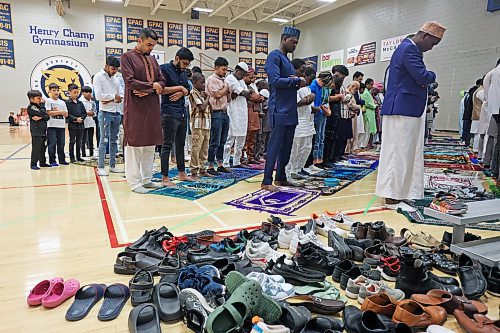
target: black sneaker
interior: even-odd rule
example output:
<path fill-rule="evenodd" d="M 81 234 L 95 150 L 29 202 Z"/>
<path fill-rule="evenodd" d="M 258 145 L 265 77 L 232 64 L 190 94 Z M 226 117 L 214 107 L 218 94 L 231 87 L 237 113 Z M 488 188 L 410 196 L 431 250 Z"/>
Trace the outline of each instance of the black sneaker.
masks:
<path fill-rule="evenodd" d="M 230 173 L 231 171 L 230 169 L 223 166 L 219 166 L 217 169 L 217 172 L 222 173 Z"/>
<path fill-rule="evenodd" d="M 487 279 L 487 292 L 495 296 L 500 297 L 500 271 L 499 269 L 495 267 L 496 268 L 492 268 L 490 274 Z"/>
<path fill-rule="evenodd" d="M 338 254 L 338 256 L 341 260 L 354 258 L 353 257 L 353 252 L 350 247 L 346 244 L 344 238 L 333 231 L 329 230 L 331 231 L 328 231 L 328 246 L 332 247 Z"/>
<path fill-rule="evenodd" d="M 322 272 L 328 275 L 332 274 L 336 265 L 340 263 L 340 259 L 329 256 L 327 251 L 311 243 L 301 244 L 299 243 L 294 259 L 299 266 L 310 269 Z M 306 246 L 310 244 L 315 246 Z"/>
<path fill-rule="evenodd" d="M 215 169 L 212 168 L 209 168 L 207 171 L 207 173 L 214 176 L 218 176 L 219 175 L 219 171 L 218 173 Z"/>
<path fill-rule="evenodd" d="M 49 164 L 45 163 L 46 164 L 40 164 L 40 167 L 45 167 L 43 168 L 49 167 L 53 167 Z"/>
<path fill-rule="evenodd" d="M 452 233 L 445 231 L 443 235 L 442 242 L 444 245 L 449 246 L 450 246 L 452 239 Z M 481 236 L 475 235 L 471 233 L 467 232 L 466 232 L 464 236 L 464 242 L 467 242 L 481 239 Z"/>
<path fill-rule="evenodd" d="M 340 283 L 342 274 L 347 272 L 351 269 L 356 266 L 351 260 L 344 260 L 335 266 L 332 276 L 332 278 L 335 282 Z"/>
<path fill-rule="evenodd" d="M 196 333 L 201 333 L 205 332 L 206 323 L 209 315 L 214 309 L 210 306 L 201 293 L 194 289 L 188 288 L 180 291 L 179 295 L 179 299 L 183 321 L 186 323 L 188 328 Z"/>
<path fill-rule="evenodd" d="M 208 248 L 206 248 L 199 250 L 191 250 L 187 251 L 187 259 L 188 263 L 198 265 L 198 266 L 203 265 L 208 265 L 214 262 L 219 259 L 227 258 L 231 261 L 236 261 L 240 259 L 239 255 L 235 255 L 222 252 L 217 252 Z"/>
<path fill-rule="evenodd" d="M 268 264 L 268 271 L 272 274 L 280 275 L 284 278 L 286 282 L 295 285 L 305 285 L 322 281 L 327 277 L 324 273 L 302 267 L 297 265 L 293 260 L 285 259 L 287 257 L 284 255 L 278 259 L 274 264 L 272 261 Z"/>

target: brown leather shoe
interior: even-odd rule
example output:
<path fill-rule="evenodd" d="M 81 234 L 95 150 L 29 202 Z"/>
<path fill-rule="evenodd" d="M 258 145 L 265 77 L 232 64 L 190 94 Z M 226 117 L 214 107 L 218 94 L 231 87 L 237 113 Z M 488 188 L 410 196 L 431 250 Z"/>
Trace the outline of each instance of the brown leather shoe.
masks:
<path fill-rule="evenodd" d="M 395 323 L 404 323 L 413 328 L 425 328 L 431 325 L 442 325 L 446 319 L 446 311 L 442 307 L 436 306 L 432 306 L 424 307 L 418 303 L 412 300 L 402 300 L 397 306 L 392 318 Z"/>
<path fill-rule="evenodd" d="M 393 298 L 386 293 L 384 292 L 378 294 L 366 297 L 361 307 L 361 310 L 364 311 L 370 310 L 378 314 L 385 315 L 389 317 L 392 317 L 395 311 L 398 301 Z"/>
<path fill-rule="evenodd" d="M 484 314 L 488 313 L 488 307 L 484 304 L 478 301 L 469 300 L 464 297 L 455 296 L 448 292 L 443 290 L 438 289 L 434 289 L 425 294 L 415 294 L 411 296 L 411 299 L 419 303 L 424 306 L 440 306 L 444 308 L 448 312 L 446 313 L 452 314 L 454 310 L 458 309 L 463 311 L 470 317 L 477 313 Z"/>
<path fill-rule="evenodd" d="M 351 232 L 355 237 L 357 239 L 366 239 L 367 232 L 369 223 L 364 223 L 364 224 L 360 222 L 355 222 L 351 227 Z"/>
<path fill-rule="evenodd" d="M 407 243 L 406 238 L 402 237 L 395 237 L 388 229 L 383 221 L 378 221 L 369 224 L 367 228 L 366 239 L 379 240 L 386 243 L 392 243 L 397 246 L 401 246 Z"/>
<path fill-rule="evenodd" d="M 493 321 L 489 318 L 482 314 L 476 314 L 471 318 L 466 315 L 463 311 L 459 310 L 455 310 L 454 313 L 455 317 L 460 325 L 469 333 L 500 333 L 500 320 Z"/>

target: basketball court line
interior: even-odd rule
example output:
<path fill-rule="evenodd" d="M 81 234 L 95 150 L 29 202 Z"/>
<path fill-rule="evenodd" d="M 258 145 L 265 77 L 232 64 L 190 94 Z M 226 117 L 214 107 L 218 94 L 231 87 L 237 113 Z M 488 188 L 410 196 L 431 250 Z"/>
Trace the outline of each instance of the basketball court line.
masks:
<path fill-rule="evenodd" d="M 208 215 L 224 227 L 229 227 L 229 226 L 213 213 L 212 213 L 202 204 L 196 200 L 194 200 L 193 203 L 194 203 L 201 209 L 206 213 L 211 213 Z"/>
<path fill-rule="evenodd" d="M 0 160 L 0 165 L 11 158 L 25 148 L 30 145 L 32 144 L 30 143 L 28 143 L 26 144 L 12 153 L 12 154 L 8 156 L 4 159 Z"/>
<path fill-rule="evenodd" d="M 107 191 L 107 198 L 109 198 L 107 201 L 110 203 L 112 211 L 120 233 L 120 239 L 127 239 L 129 238 L 128 233 L 125 226 L 117 205 L 116 202 L 115 198 L 109 184 L 108 177 L 102 177 L 101 183 L 103 184 L 105 190 L 105 194 Z"/>

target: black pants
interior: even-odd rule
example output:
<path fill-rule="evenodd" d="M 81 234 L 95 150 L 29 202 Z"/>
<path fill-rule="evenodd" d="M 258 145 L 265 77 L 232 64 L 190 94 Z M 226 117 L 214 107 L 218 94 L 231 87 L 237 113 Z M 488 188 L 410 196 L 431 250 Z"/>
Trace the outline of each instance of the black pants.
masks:
<path fill-rule="evenodd" d="M 81 159 L 82 140 L 84 128 L 82 127 L 70 127 L 68 128 L 69 132 L 69 151 L 70 159 L 71 161 L 75 161 L 75 143 L 76 145 L 76 159 Z"/>
<path fill-rule="evenodd" d="M 85 128 L 83 133 L 81 151 L 81 155 L 86 158 L 86 149 L 88 146 L 89 152 L 89 156 L 93 157 L 94 153 L 94 146 L 93 141 L 94 131 L 94 127 L 88 127 L 90 128 Z"/>
<path fill-rule="evenodd" d="M 340 160 L 342 156 L 344 156 L 347 143 L 349 139 L 353 138 L 352 123 L 352 118 L 341 118 L 338 120 L 338 124 L 336 132 L 336 139 L 333 152 L 333 162 L 336 162 Z"/>
<path fill-rule="evenodd" d="M 163 176 L 168 176 L 170 154 L 175 141 L 175 153 L 178 172 L 182 172 L 185 171 L 185 162 L 184 149 L 187 130 L 187 119 L 185 118 L 180 119 L 166 115 L 162 115 L 163 140 L 164 139 L 161 151 L 161 172 Z"/>
<path fill-rule="evenodd" d="M 471 132 L 470 134 L 471 128 L 472 120 L 463 120 L 462 140 L 463 141 L 464 141 L 466 146 L 468 146 L 470 145 L 471 137 Z"/>
<path fill-rule="evenodd" d="M 39 161 L 41 166 L 42 165 L 46 164 L 46 159 L 45 155 L 46 149 L 46 143 L 47 137 L 45 136 L 33 136 L 32 139 L 31 163 L 31 166 L 37 166 L 37 165 Z"/>
<path fill-rule="evenodd" d="M 50 164 L 56 163 L 56 149 L 57 152 L 59 163 L 65 162 L 65 155 L 64 151 L 65 141 L 65 128 L 61 128 L 49 127 L 47 130 L 47 140 L 48 144 L 49 162 Z"/>
<path fill-rule="evenodd" d="M 496 122 L 498 129 L 496 144 L 495 145 L 493 151 L 491 166 L 492 175 L 496 178 L 499 179 L 500 167 L 500 115 L 496 114 L 497 115 L 493 115 L 493 117 Z"/>
<path fill-rule="evenodd" d="M 323 163 L 334 163 L 336 160 L 338 154 L 335 150 L 336 145 L 338 140 L 338 127 L 340 118 L 336 117 L 327 118 L 325 130 L 324 149 L 323 154 Z"/>
<path fill-rule="evenodd" d="M 264 178 L 262 184 L 267 185 L 271 185 L 273 180 L 273 172 L 276 164 L 276 174 L 275 181 L 287 181 L 285 170 L 286 166 L 289 162 L 292 148 L 296 125 L 275 125 L 272 129 L 267 149 Z"/>

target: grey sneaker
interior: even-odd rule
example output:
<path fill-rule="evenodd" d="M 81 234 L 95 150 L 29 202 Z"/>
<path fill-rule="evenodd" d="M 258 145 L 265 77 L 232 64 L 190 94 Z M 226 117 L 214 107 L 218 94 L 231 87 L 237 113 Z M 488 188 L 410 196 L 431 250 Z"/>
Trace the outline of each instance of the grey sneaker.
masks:
<path fill-rule="evenodd" d="M 110 167 L 109 170 L 109 172 L 114 173 L 125 173 L 125 171 L 117 168 L 115 167 Z"/>
<path fill-rule="evenodd" d="M 204 332 L 209 314 L 215 310 L 208 304 L 208 303 L 201 293 L 194 289 L 190 288 L 187 288 L 182 290 L 179 294 L 179 300 L 183 319 L 189 329 L 195 332 Z"/>
<path fill-rule="evenodd" d="M 358 303 L 363 304 L 365 298 L 369 296 L 383 292 L 387 293 L 390 296 L 398 300 L 402 300 L 405 296 L 403 290 L 390 288 L 385 282 L 379 281 L 367 280 L 364 284 L 360 286 L 358 297 Z"/>
<path fill-rule="evenodd" d="M 109 175 L 104 168 L 98 168 L 97 171 L 97 175 L 102 176 L 107 176 Z"/>
<path fill-rule="evenodd" d="M 156 189 L 164 187 L 160 184 L 162 183 L 150 182 L 143 185 L 143 187 L 147 189 Z"/>
<path fill-rule="evenodd" d="M 140 186 L 132 190 L 135 193 L 141 194 L 145 194 L 149 192 L 150 191 L 142 186 Z"/>
<path fill-rule="evenodd" d="M 345 295 L 349 298 L 353 299 L 357 299 L 360 291 L 361 286 L 363 286 L 369 279 L 362 275 L 360 275 L 360 276 L 354 279 L 350 278 L 349 279 L 347 283 L 347 286 L 345 290 Z"/>

